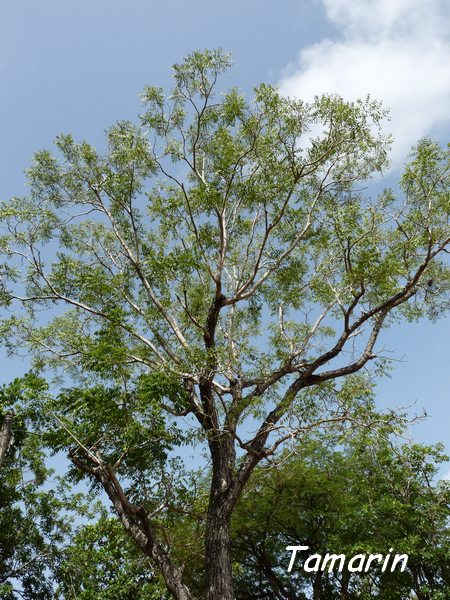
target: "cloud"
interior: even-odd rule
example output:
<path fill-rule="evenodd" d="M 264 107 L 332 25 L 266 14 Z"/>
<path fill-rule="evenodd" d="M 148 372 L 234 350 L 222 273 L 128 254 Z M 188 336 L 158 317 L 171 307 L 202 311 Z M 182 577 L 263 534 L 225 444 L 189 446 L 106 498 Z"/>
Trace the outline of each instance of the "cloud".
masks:
<path fill-rule="evenodd" d="M 320 93 L 336 93 L 350 101 L 368 94 L 383 101 L 384 106 L 390 108 L 391 120 L 385 128 L 394 135 L 395 141 L 391 157 L 395 166 L 404 160 L 419 138 L 429 134 L 439 135 L 441 127 L 450 125 L 450 10 L 444 0 L 321 0 L 324 5 L 327 17 L 337 28 L 339 39 L 324 39 L 301 50 L 297 62 L 289 67 L 279 85 L 283 94 L 309 100 Z"/>

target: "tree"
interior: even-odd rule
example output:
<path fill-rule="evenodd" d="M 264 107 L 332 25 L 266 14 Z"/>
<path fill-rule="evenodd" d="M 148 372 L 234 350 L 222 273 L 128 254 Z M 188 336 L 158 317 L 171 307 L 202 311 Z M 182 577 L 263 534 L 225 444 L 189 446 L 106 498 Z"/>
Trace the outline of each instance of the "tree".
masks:
<path fill-rule="evenodd" d="M 45 382 L 31 373 L 22 379 L 16 379 L 11 384 L 0 389 L 0 421 L 6 422 L 9 414 L 15 416 L 9 420 L 8 428 L 10 444 L 0 469 L 0 597 L 5 600 L 13 600 L 20 597 L 24 600 L 46 600 L 53 597 L 53 582 L 50 574 L 56 572 L 61 548 L 70 541 L 73 516 L 87 516 L 89 512 L 81 494 L 73 494 L 66 498 L 61 485 L 56 489 L 49 489 L 48 481 L 52 474 L 45 462 L 45 450 L 42 446 L 40 436 L 32 430 L 32 415 L 24 408 L 28 394 L 35 395 Z"/>
<path fill-rule="evenodd" d="M 450 581 L 449 561 L 450 543 L 450 488 L 448 482 L 434 483 L 438 464 L 446 460 L 440 447 L 433 448 L 412 444 L 394 444 L 390 438 L 365 430 L 352 433 L 335 430 L 307 436 L 299 445 L 298 452 L 290 455 L 275 469 L 257 469 L 236 510 L 233 527 L 234 559 L 240 566 L 235 583 L 236 597 L 240 600 L 296 599 L 329 600 L 410 599 L 412 593 L 419 600 L 447 599 Z M 350 557 L 359 553 L 387 555 L 390 547 L 409 556 L 406 571 L 383 572 L 377 564 L 367 574 L 332 571 L 305 572 L 298 561 L 291 574 L 285 569 L 289 556 L 280 552 L 281 548 L 295 544 L 309 547 L 308 554 L 343 554 Z"/>
<path fill-rule="evenodd" d="M 203 444 L 211 462 L 211 485 L 204 531 L 205 597 L 209 600 L 233 599 L 230 529 L 232 513 L 256 466 L 302 432 L 332 422 L 365 422 L 357 403 L 371 385 L 369 376 L 354 378 L 374 364 L 382 370 L 384 359 L 374 353 L 380 330 L 402 317 L 438 316 L 447 306 L 450 273 L 445 258 L 449 245 L 448 154 L 429 139 L 420 142 L 402 177 L 403 198 L 387 190 L 374 200 L 364 196 L 361 186 L 386 166 L 389 141 L 379 133 L 386 112 L 372 99 L 349 103 L 336 96 L 322 96 L 310 104 L 281 97 L 273 86 L 260 85 L 251 104 L 235 89 L 214 98 L 219 76 L 229 65 L 229 57 L 220 51 L 194 52 L 174 68 L 175 87 L 167 99 L 160 89 L 147 87 L 142 95 L 146 109 L 138 125 L 120 121 L 107 132 L 107 149 L 102 155 L 86 142 L 76 143 L 69 134 L 57 137 L 58 158 L 41 150 L 29 171 L 30 195 L 3 204 L 3 298 L 13 312 L 2 327 L 11 348 L 24 347 L 35 358 L 34 368 L 56 368 L 66 388 L 53 399 L 41 395 L 38 413 L 60 426 L 47 437 L 56 449 L 68 448 L 74 468 L 105 490 L 127 532 L 160 571 L 170 593 L 179 600 L 194 598 L 160 528 L 190 507 L 192 483 L 176 458 L 189 443 Z"/>
<path fill-rule="evenodd" d="M 57 585 L 55 597 L 70 600 L 161 600 L 168 598 L 163 584 L 155 575 L 147 561 L 125 533 L 117 519 L 108 516 L 105 511 L 97 521 L 81 527 L 68 545 L 63 549 L 61 561 L 54 573 L 55 581 Z"/>

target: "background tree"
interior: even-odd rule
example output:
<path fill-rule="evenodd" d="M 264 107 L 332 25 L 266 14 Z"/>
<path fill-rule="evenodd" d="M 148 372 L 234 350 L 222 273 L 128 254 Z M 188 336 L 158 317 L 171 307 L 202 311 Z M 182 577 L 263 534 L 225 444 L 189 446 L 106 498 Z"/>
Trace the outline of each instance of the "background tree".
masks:
<path fill-rule="evenodd" d="M 50 486 L 52 471 L 46 466 L 45 453 L 40 434 L 33 431 L 33 415 L 23 406 L 45 386 L 45 382 L 31 374 L 0 389 L 0 424 L 3 415 L 14 415 L 10 425 L 10 445 L 0 469 L 0 597 L 5 600 L 20 598 L 27 600 L 47 600 L 54 597 L 53 576 L 57 570 L 62 547 L 70 541 L 72 529 L 72 520 L 75 514 L 78 518 L 89 515 L 83 495 L 72 492 L 68 498 L 64 492 L 64 487 L 58 484 L 55 478 Z"/>
<path fill-rule="evenodd" d="M 408 600 L 412 597 L 423 600 L 441 600 L 449 597 L 450 581 L 449 561 L 450 545 L 450 488 L 447 482 L 435 483 L 438 464 L 446 460 L 440 447 L 433 448 L 412 444 L 399 445 L 390 439 L 367 430 L 344 434 L 336 428 L 304 438 L 297 451 L 286 456 L 276 469 L 257 469 L 236 510 L 233 522 L 233 555 L 238 567 L 235 583 L 236 597 L 240 600 L 272 599 L 353 600 L 359 599 Z M 308 573 L 302 570 L 302 563 L 308 555 L 315 553 L 325 556 L 327 552 L 351 557 L 359 553 L 387 555 L 392 547 L 395 553 L 406 553 L 409 557 L 406 571 L 383 572 L 375 562 L 368 574 L 330 572 Z M 292 572 L 287 574 L 286 563 L 290 558 L 289 553 L 282 554 L 279 549 L 294 544 L 309 546 L 310 550 L 299 557 Z"/>
<path fill-rule="evenodd" d="M 168 597 L 164 583 L 155 574 L 147 558 L 141 553 L 126 533 L 117 518 L 110 516 L 104 511 L 96 521 L 80 527 L 70 542 L 63 548 L 60 564 L 54 573 L 55 581 L 55 597 L 67 600 L 162 600 Z"/>
<path fill-rule="evenodd" d="M 29 176 L 30 195 L 3 204 L 4 299 L 14 312 L 2 326 L 12 349 L 25 346 L 35 358 L 35 368 L 56 367 L 67 388 L 55 400 L 42 398 L 39 415 L 57 420 L 61 430 L 52 437 L 56 449 L 68 448 L 74 467 L 104 489 L 128 533 L 161 572 L 168 590 L 178 600 L 194 598 L 160 528 L 174 514 L 189 511 L 189 474 L 184 474 L 176 456 L 194 439 L 205 447 L 212 465 L 210 494 L 205 525 L 205 598 L 232 600 L 231 515 L 256 466 L 302 432 L 329 422 L 355 422 L 355 401 L 371 383 L 358 378 L 359 392 L 350 376 L 375 363 L 375 345 L 381 330 L 402 316 L 415 319 L 427 311 L 436 317 L 448 304 L 449 270 L 444 258 L 449 246 L 448 154 L 428 139 L 420 143 L 402 178 L 402 198 L 388 191 L 373 200 L 360 191 L 368 178 L 383 171 L 388 143 L 378 130 L 386 113 L 371 99 L 350 104 L 335 96 L 322 96 L 310 104 L 281 97 L 272 86 L 260 85 L 250 103 L 234 89 L 214 98 L 218 77 L 231 63 L 221 51 L 195 52 L 174 68 L 175 86 L 167 100 L 160 89 L 147 87 L 142 95 L 146 108 L 139 125 L 120 121 L 107 132 L 108 147 L 103 154 L 67 135 L 57 138 L 58 159 L 45 150 L 36 154 Z"/>

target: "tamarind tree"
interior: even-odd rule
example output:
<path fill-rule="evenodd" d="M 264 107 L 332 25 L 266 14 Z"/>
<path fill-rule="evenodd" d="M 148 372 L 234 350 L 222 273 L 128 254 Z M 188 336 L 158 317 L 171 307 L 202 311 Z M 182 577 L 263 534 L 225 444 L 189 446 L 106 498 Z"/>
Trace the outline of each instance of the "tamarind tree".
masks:
<path fill-rule="evenodd" d="M 144 111 L 138 123 L 118 122 L 107 131 L 104 152 L 64 134 L 56 139 L 57 154 L 40 150 L 28 172 L 30 194 L 1 204 L 2 299 L 7 311 L 1 330 L 11 352 L 22 351 L 33 357 L 33 368 L 58 375 L 50 390 L 36 398 L 38 415 L 47 426 L 47 440 L 55 450 L 68 450 L 74 471 L 105 491 L 127 533 L 161 573 L 168 591 L 179 600 L 194 599 L 172 548 L 184 542 L 165 535 L 165 525 L 191 509 L 195 480 L 183 460 L 192 445 L 206 452 L 211 469 L 209 501 L 197 535 L 204 536 L 205 599 L 233 600 L 230 530 L 232 513 L 256 466 L 308 430 L 339 422 L 346 426 L 377 426 L 364 418 L 363 399 L 372 386 L 371 373 L 384 367 L 385 359 L 377 344 L 381 331 L 402 318 L 437 317 L 448 307 L 449 278 L 450 209 L 448 153 L 431 140 L 421 140 L 404 171 L 398 193 L 387 190 L 373 198 L 364 190 L 368 180 L 386 168 L 389 140 L 380 131 L 386 111 L 370 98 L 352 103 L 335 96 L 317 97 L 312 103 L 281 97 L 274 86 L 259 85 L 251 102 L 235 89 L 218 94 L 219 76 L 230 66 L 229 56 L 220 51 L 194 52 L 174 68 L 174 88 L 166 97 L 160 88 L 148 87 L 143 92 Z"/>

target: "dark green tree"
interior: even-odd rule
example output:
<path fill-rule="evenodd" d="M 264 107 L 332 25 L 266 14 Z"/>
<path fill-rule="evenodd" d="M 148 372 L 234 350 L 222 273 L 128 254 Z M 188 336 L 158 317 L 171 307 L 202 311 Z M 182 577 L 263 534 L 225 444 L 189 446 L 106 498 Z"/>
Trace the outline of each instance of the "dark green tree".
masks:
<path fill-rule="evenodd" d="M 45 386 L 44 382 L 32 373 L 0 389 L 0 426 L 4 432 L 7 422 L 9 443 L 6 447 L 0 470 L 0 597 L 5 600 L 20 598 L 27 600 L 49 600 L 54 598 L 53 577 L 60 559 L 61 548 L 70 541 L 73 515 L 80 518 L 89 514 L 82 494 L 72 494 L 66 498 L 63 485 L 49 484 L 53 474 L 46 464 L 45 451 L 40 434 L 33 430 L 33 415 L 23 407 L 36 395 L 40 395 Z"/>
<path fill-rule="evenodd" d="M 55 597 L 65 600 L 163 600 L 168 597 L 164 582 L 157 577 L 147 558 L 143 555 L 124 531 L 119 521 L 103 512 L 95 523 L 81 526 L 70 542 L 62 550 L 60 563 L 54 574 L 56 584 Z"/>
<path fill-rule="evenodd" d="M 305 438 L 275 469 L 257 469 L 236 510 L 233 525 L 234 559 L 238 566 L 235 581 L 236 598 L 240 600 L 294 600 L 382 600 L 443 600 L 450 597 L 450 487 L 448 482 L 435 482 L 439 464 L 446 460 L 440 447 L 433 448 L 412 444 L 394 445 L 391 439 L 366 431 L 352 435 L 330 431 Z M 368 573 L 350 573 L 346 568 L 305 573 L 301 565 L 309 554 L 344 554 L 351 557 L 357 554 L 387 554 L 392 547 L 395 552 L 409 555 L 406 571 L 383 571 L 376 562 Z M 308 552 L 298 559 L 292 572 L 286 572 L 291 553 L 280 551 L 290 545 L 309 546 Z"/>
<path fill-rule="evenodd" d="M 193 441 L 206 450 L 212 467 L 204 535 L 205 597 L 209 600 L 233 600 L 230 518 L 256 466 L 302 432 L 331 421 L 354 422 L 356 396 L 347 378 L 373 364 L 382 369 L 384 359 L 375 355 L 380 331 L 402 317 L 438 316 L 448 305 L 449 269 L 444 259 L 450 245 L 448 153 L 428 139 L 420 142 L 402 177 L 402 195 L 387 191 L 373 199 L 360 192 L 367 179 L 384 171 L 389 143 L 379 132 L 386 111 L 370 99 L 349 104 L 337 96 L 322 96 L 310 104 L 281 97 L 273 86 L 259 85 L 250 103 L 236 89 L 215 96 L 219 75 L 230 66 L 229 57 L 220 51 L 195 52 L 174 68 L 174 88 L 166 98 L 162 90 L 149 87 L 143 93 L 145 108 L 138 125 L 120 121 L 107 132 L 107 148 L 103 153 L 65 134 L 57 139 L 58 157 L 41 150 L 28 173 L 31 194 L 2 204 L 3 298 L 13 314 L 4 320 L 3 331 L 11 349 L 26 348 L 38 369 L 55 368 L 65 389 L 55 400 L 42 398 L 38 412 L 43 422 L 52 422 L 54 448 L 68 450 L 75 469 L 105 491 L 128 534 L 161 573 L 169 592 L 179 600 L 193 600 L 174 549 L 166 543 L 162 527 L 181 513 L 190 512 L 192 481 L 177 459 Z M 361 394 L 371 383 L 360 377 Z"/>

